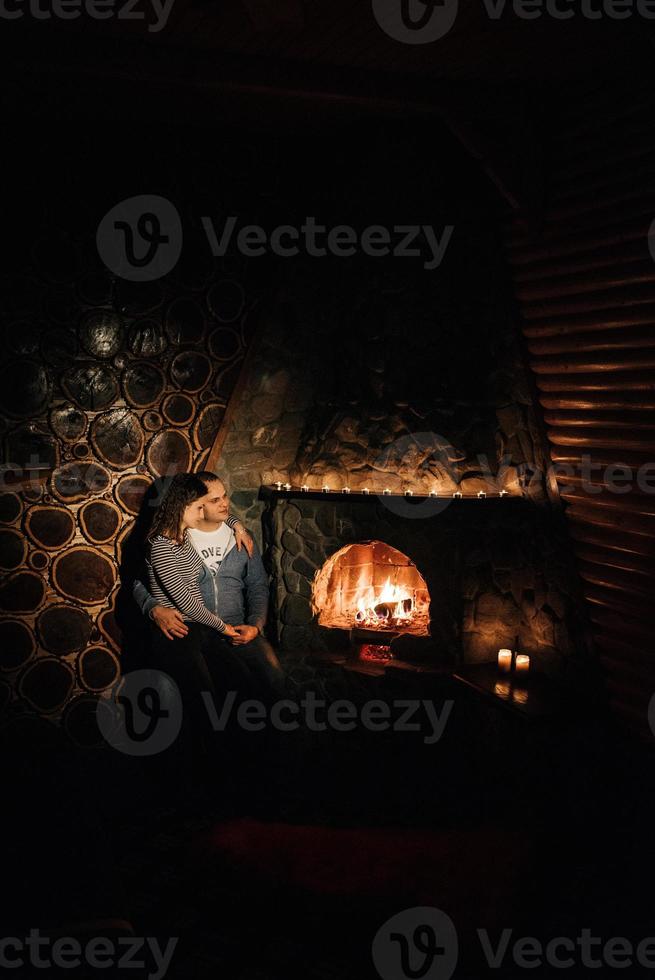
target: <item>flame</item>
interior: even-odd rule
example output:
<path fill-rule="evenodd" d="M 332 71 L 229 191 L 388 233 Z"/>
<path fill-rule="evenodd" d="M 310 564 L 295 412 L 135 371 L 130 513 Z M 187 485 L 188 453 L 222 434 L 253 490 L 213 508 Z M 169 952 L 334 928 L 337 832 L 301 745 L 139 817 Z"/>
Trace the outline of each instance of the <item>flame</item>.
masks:
<path fill-rule="evenodd" d="M 371 584 L 365 584 L 360 581 L 355 599 L 356 603 L 355 622 L 360 625 L 384 627 L 390 625 L 403 625 L 411 622 L 414 599 L 408 590 L 392 584 L 389 576 L 382 588 L 377 588 Z"/>

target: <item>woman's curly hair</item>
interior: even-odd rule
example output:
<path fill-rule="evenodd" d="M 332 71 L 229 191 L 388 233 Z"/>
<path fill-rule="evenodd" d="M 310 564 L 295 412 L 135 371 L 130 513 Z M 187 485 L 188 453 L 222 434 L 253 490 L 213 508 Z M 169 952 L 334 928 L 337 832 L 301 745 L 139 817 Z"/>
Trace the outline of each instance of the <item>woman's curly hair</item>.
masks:
<path fill-rule="evenodd" d="M 179 474 L 173 477 L 165 494 L 155 513 L 148 536 L 149 541 L 159 535 L 169 537 L 180 543 L 182 539 L 182 520 L 185 508 L 207 494 L 207 487 L 196 474 Z"/>

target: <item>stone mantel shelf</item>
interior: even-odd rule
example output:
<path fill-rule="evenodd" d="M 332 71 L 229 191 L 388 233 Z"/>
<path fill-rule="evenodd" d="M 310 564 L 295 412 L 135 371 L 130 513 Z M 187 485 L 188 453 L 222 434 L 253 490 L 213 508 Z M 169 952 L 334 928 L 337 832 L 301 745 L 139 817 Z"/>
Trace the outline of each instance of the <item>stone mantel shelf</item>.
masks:
<path fill-rule="evenodd" d="M 326 491 L 318 490 L 302 490 L 296 485 L 287 490 L 283 488 L 278 490 L 275 485 L 262 485 L 259 492 L 260 499 L 269 500 L 281 499 L 285 500 L 299 498 L 304 499 L 337 502 L 359 502 L 375 500 L 395 499 L 423 501 L 428 500 L 458 504 L 493 504 L 506 506 L 510 503 L 524 502 L 529 498 L 524 494 L 511 494 L 489 493 L 484 497 L 480 497 L 476 494 L 463 495 L 459 497 L 442 494 L 434 496 L 427 494 L 414 493 L 410 495 L 403 493 L 394 493 L 384 494 L 378 491 L 372 491 L 368 494 L 355 490 L 348 492 L 333 490 Z"/>

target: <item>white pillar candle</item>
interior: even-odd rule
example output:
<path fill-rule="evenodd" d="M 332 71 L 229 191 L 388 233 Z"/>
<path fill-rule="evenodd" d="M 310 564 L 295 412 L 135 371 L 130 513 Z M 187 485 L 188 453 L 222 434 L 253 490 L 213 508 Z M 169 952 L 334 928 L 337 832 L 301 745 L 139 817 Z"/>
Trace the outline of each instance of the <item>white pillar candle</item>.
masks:
<path fill-rule="evenodd" d="M 322 487 L 322 491 L 323 493 L 327 493 L 329 492 L 329 488 L 327 485 L 323 485 Z"/>
<path fill-rule="evenodd" d="M 501 673 L 510 673 L 512 665 L 512 651 L 504 648 L 498 651 L 498 668 Z"/>
<path fill-rule="evenodd" d="M 516 659 L 516 673 L 526 673 L 529 671 L 530 661 L 530 657 L 527 655 L 517 654 Z"/>
<path fill-rule="evenodd" d="M 301 492 L 308 492 L 309 490 L 309 489 L 308 485 L 302 485 L 300 489 L 301 489 Z"/>
<path fill-rule="evenodd" d="M 463 496 L 463 495 L 461 491 L 456 491 L 453 493 L 453 497 L 457 499 L 461 499 Z"/>
<path fill-rule="evenodd" d="M 351 488 L 349 487 L 344 487 L 342 491 L 345 494 L 350 494 L 351 490 Z"/>
<path fill-rule="evenodd" d="M 284 488 L 286 491 L 290 491 L 291 489 L 291 484 L 289 483 L 285 483 L 284 486 Z"/>
<path fill-rule="evenodd" d="M 486 492 L 482 490 L 478 492 L 478 498 L 481 499 L 486 498 Z"/>
<path fill-rule="evenodd" d="M 275 484 L 276 489 L 279 491 L 281 491 L 282 487 L 282 482 L 280 481 L 276 481 Z"/>
<path fill-rule="evenodd" d="M 413 491 L 411 490 L 406 490 L 405 493 L 406 496 L 413 496 Z"/>
<path fill-rule="evenodd" d="M 429 495 L 431 497 L 437 497 L 438 495 L 438 494 L 437 490 L 430 490 Z"/>
<path fill-rule="evenodd" d="M 370 494 L 370 490 L 368 487 L 364 487 L 366 488 L 363 488 L 362 492 L 364 495 L 368 495 Z"/>
<path fill-rule="evenodd" d="M 391 490 L 389 488 L 385 488 L 383 491 L 383 495 L 389 495 L 391 494 Z"/>

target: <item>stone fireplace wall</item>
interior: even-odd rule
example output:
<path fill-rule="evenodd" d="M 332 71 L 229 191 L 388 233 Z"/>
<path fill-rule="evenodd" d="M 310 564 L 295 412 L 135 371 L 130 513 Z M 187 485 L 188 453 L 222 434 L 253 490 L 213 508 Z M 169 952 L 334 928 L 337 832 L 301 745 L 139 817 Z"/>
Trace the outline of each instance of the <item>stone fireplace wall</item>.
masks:
<path fill-rule="evenodd" d="M 474 492 L 490 484 L 517 494 L 524 486 L 533 500 L 544 504 L 544 442 L 534 410 L 531 380 L 526 372 L 497 232 L 499 217 L 494 200 L 480 175 L 452 149 L 439 165 L 448 175 L 436 182 L 415 164 L 425 147 L 396 147 L 398 186 L 391 197 L 371 166 L 374 148 L 349 161 L 349 175 L 338 203 L 326 192 L 319 199 L 321 223 L 331 228 L 350 218 L 353 225 L 383 224 L 428 220 L 439 236 L 449 226 L 453 230 L 440 266 L 426 271 L 422 258 L 356 255 L 346 259 L 328 254 L 319 258 L 302 255 L 278 261 L 276 296 L 261 312 L 261 328 L 247 379 L 224 442 L 222 466 L 240 511 L 257 525 L 263 509 L 256 499 L 258 488 L 278 480 L 300 485 L 402 490 L 406 489 Z"/>
<path fill-rule="evenodd" d="M 264 529 L 272 577 L 272 602 L 277 643 L 288 652 L 343 650 L 347 638 L 344 632 L 319 626 L 311 604 L 313 578 L 325 560 L 349 542 L 376 539 L 404 552 L 415 564 L 428 585 L 431 599 L 431 631 L 435 655 L 451 663 L 487 661 L 493 659 L 501 646 L 513 647 L 517 636 L 521 650 L 532 655 L 537 668 L 560 678 L 577 669 L 571 599 L 574 587 L 562 548 L 564 544 L 546 511 L 523 499 L 454 502 L 441 513 L 423 519 L 391 512 L 382 499 L 348 501 L 287 498 L 271 496 L 264 511 Z"/>
<path fill-rule="evenodd" d="M 431 183 L 415 165 L 416 151 L 397 149 L 398 186 L 388 203 L 389 188 L 376 182 L 374 167 L 363 180 L 370 155 L 352 163 L 354 174 L 340 202 L 324 201 L 323 223 L 337 223 L 351 213 L 383 219 L 428 212 L 434 228 L 454 227 L 441 266 L 426 272 L 420 260 L 360 256 L 286 259 L 279 262 L 276 301 L 262 311 L 262 328 L 246 382 L 224 443 L 223 470 L 228 474 L 234 507 L 259 535 L 263 516 L 274 591 L 273 610 L 282 650 L 328 642 L 312 622 L 308 602 L 311 577 L 324 559 L 354 535 L 379 537 L 408 554 L 407 543 L 364 529 L 349 532 L 340 508 L 331 514 L 323 505 L 297 500 L 267 516 L 258 490 L 277 481 L 321 487 L 423 492 L 435 488 L 448 495 L 458 488 L 468 495 L 491 486 L 519 496 L 524 491 L 530 503 L 518 527 L 501 534 L 495 516 L 487 528 L 484 518 L 466 548 L 451 540 L 458 564 L 458 597 L 448 608 L 445 642 L 464 660 L 486 660 L 518 634 L 524 647 L 557 672 L 580 644 L 573 606 L 577 583 L 567 560 L 568 544 L 545 492 L 546 455 L 512 306 L 497 231 L 499 216 L 482 178 L 454 155 L 447 180 Z M 436 521 L 416 522 L 434 543 L 441 532 Z M 497 514 L 481 502 L 480 515 Z"/>
<path fill-rule="evenodd" d="M 513 321 L 499 278 L 493 236 L 471 243 L 467 237 L 476 231 L 461 224 L 449 268 L 428 274 L 409 266 L 376 268 L 371 259 L 342 271 L 327 259 L 325 267 L 312 269 L 301 262 L 284 269 L 276 307 L 264 312 L 265 325 L 247 384 L 223 449 L 233 491 L 247 491 L 278 480 L 300 485 L 381 489 L 450 492 L 477 492 L 492 477 L 498 487 L 517 493 L 524 484 L 533 499 L 543 502 L 545 457 Z M 474 266 L 478 280 L 465 286 L 463 264 Z"/>

